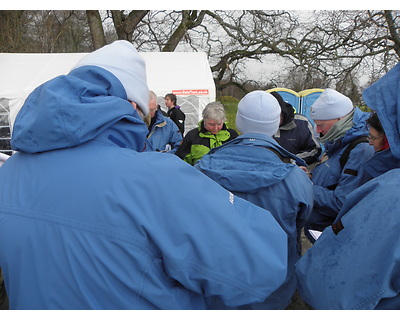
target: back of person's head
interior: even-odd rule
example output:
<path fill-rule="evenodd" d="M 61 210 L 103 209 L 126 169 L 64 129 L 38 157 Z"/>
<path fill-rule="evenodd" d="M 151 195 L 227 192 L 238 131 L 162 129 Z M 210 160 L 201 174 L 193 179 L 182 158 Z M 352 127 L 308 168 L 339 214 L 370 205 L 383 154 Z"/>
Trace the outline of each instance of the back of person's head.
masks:
<path fill-rule="evenodd" d="M 278 101 L 281 108 L 281 111 L 282 121 L 281 125 L 284 125 L 288 123 L 294 119 L 294 115 L 295 111 L 292 105 L 283 100 L 282 96 L 277 92 L 276 91 L 272 91 L 271 93 Z"/>
<path fill-rule="evenodd" d="M 149 93 L 149 103 L 152 102 L 154 103 L 154 101 L 157 105 L 157 96 L 154 91 L 150 90 Z"/>
<path fill-rule="evenodd" d="M 238 105 L 238 109 L 236 117 L 236 125 L 238 130 L 243 133 L 261 133 L 269 136 L 273 136 L 279 128 L 281 108 L 276 98 L 271 94 L 265 91 L 257 90 L 247 94 L 247 95 L 242 98 Z"/>
<path fill-rule="evenodd" d="M 150 90 L 149 93 L 149 111 L 150 117 L 154 117 L 158 108 L 157 101 L 157 95 L 154 93 L 155 92 Z"/>
<path fill-rule="evenodd" d="M 226 120 L 226 116 L 224 107 L 222 103 L 217 101 L 216 102 L 212 102 L 206 105 L 206 106 L 202 113 L 202 116 L 204 120 L 213 120 L 225 122 Z"/>
<path fill-rule="evenodd" d="M 370 117 L 366 120 L 368 126 L 373 128 L 377 131 L 382 134 L 385 134 L 385 132 L 382 125 L 376 112 L 373 112 Z"/>
<path fill-rule="evenodd" d="M 112 73 L 122 84 L 126 92 L 128 100 L 136 103 L 146 116 L 149 112 L 148 104 L 149 96 L 149 90 L 147 84 L 145 61 L 130 42 L 123 40 L 119 40 L 98 49 L 81 59 L 73 69 L 85 66 L 95 66 L 100 67 Z"/>
<path fill-rule="evenodd" d="M 165 99 L 167 98 L 171 99 L 170 100 L 174 105 L 175 106 L 176 106 L 177 100 L 176 95 L 172 93 L 167 94 L 165 95 Z"/>
<path fill-rule="evenodd" d="M 328 120 L 339 119 L 349 114 L 354 108 L 352 101 L 349 98 L 333 89 L 325 89 L 311 107 L 311 111 L 310 115 L 313 120 Z"/>

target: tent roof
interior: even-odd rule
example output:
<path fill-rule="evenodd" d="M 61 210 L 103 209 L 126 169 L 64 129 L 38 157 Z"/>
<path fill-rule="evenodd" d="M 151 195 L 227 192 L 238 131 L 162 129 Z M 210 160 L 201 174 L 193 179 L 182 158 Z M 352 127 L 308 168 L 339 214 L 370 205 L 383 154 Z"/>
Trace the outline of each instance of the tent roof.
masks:
<path fill-rule="evenodd" d="M 202 52 L 170 52 L 166 53 L 156 52 L 139 53 L 146 60 L 147 80 L 149 88 L 159 94 L 165 94 L 173 91 L 188 90 L 208 90 L 209 94 L 215 98 L 215 87 L 206 54 Z M 28 95 L 34 89 L 41 84 L 59 75 L 68 73 L 71 69 L 86 53 L 59 53 L 53 54 L 13 53 L 0 53 L 0 68 L 1 72 L 0 81 L 0 98 L 15 98 Z"/>

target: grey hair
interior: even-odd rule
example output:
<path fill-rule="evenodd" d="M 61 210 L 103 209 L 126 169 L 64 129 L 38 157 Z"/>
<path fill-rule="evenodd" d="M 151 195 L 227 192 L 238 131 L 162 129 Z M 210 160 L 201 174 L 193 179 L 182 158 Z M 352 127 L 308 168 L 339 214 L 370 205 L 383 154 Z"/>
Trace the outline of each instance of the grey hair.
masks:
<path fill-rule="evenodd" d="M 157 100 L 157 95 L 151 90 L 149 90 L 149 101 L 156 100 Z"/>
<path fill-rule="evenodd" d="M 202 115 L 203 119 L 209 120 L 213 120 L 225 122 L 226 120 L 226 116 L 224 107 L 222 103 L 218 101 L 214 102 L 212 102 L 206 105 L 205 109 L 203 110 Z"/>

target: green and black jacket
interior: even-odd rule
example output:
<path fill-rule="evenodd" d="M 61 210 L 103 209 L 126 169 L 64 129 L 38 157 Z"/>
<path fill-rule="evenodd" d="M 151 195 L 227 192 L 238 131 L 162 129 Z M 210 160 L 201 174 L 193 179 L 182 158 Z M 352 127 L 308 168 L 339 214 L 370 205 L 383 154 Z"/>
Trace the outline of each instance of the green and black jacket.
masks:
<path fill-rule="evenodd" d="M 212 148 L 220 146 L 224 143 L 229 141 L 237 137 L 238 133 L 233 129 L 229 129 L 225 123 L 220 131 L 215 135 L 211 133 L 204 128 L 204 123 L 202 119 L 198 125 L 198 127 L 191 130 L 187 133 L 178 149 L 175 154 L 182 159 L 188 163 L 193 165 L 212 149 Z"/>

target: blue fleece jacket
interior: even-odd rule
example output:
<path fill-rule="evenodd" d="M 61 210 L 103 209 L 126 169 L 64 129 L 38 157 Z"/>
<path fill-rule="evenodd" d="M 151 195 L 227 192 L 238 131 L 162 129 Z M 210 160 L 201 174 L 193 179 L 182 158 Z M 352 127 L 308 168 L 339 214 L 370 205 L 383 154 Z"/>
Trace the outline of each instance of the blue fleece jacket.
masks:
<path fill-rule="evenodd" d="M 0 169 L 0 267 L 3 272 L 11 309 L 205 309 L 209 307 L 208 300 L 217 297 L 232 306 L 262 301 L 284 282 L 287 270 L 287 242 L 285 233 L 269 212 L 234 196 L 219 185 L 173 155 L 139 151 L 145 150 L 147 128 L 127 99 L 125 90 L 117 78 L 104 69 L 89 66 L 76 69 L 67 75 L 58 77 L 38 87 L 27 99 L 16 119 L 11 143 L 17 152 Z"/>
<path fill-rule="evenodd" d="M 311 212 L 313 204 L 313 196 L 312 185 L 305 172 L 293 163 L 284 163 L 271 149 L 278 153 L 282 157 L 290 157 L 300 165 L 305 165 L 304 161 L 284 149 L 272 138 L 262 134 L 246 133 L 219 147 L 214 148 L 197 163 L 195 167 L 236 195 L 270 211 L 287 234 L 288 238 L 288 271 L 285 283 L 270 296 L 263 303 L 241 306 L 242 309 L 284 309 L 289 305 L 296 288 L 294 272 L 295 264 L 301 255 L 300 233 Z"/>
<path fill-rule="evenodd" d="M 370 113 L 362 112 L 359 108 L 355 108 L 352 128 L 346 132 L 343 137 L 333 141 L 326 141 L 325 146 L 326 154 L 312 172 L 312 178 L 314 193 L 314 204 L 313 211 L 305 229 L 323 230 L 332 224 L 339 212 L 348 194 L 359 186 L 360 175 L 358 173 L 363 165 L 374 153 L 373 147 L 367 143 L 360 143 L 353 148 L 344 167 L 340 165 L 340 158 L 350 142 L 360 136 L 367 136 L 369 131 L 366 125 L 366 120 L 370 117 Z"/>
<path fill-rule="evenodd" d="M 179 130 L 175 123 L 170 119 L 164 116 L 160 110 L 156 110 L 156 120 L 154 124 L 151 128 L 148 134 L 148 141 L 151 145 L 154 151 L 165 151 L 168 144 L 171 148 L 166 152 L 171 153 L 175 153 L 182 141 L 182 135 Z"/>

